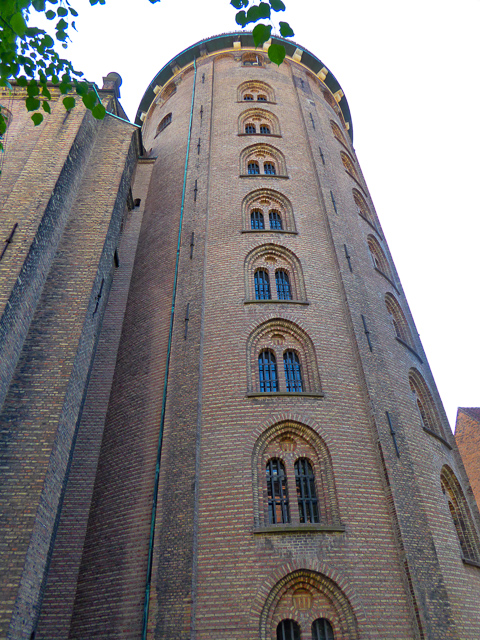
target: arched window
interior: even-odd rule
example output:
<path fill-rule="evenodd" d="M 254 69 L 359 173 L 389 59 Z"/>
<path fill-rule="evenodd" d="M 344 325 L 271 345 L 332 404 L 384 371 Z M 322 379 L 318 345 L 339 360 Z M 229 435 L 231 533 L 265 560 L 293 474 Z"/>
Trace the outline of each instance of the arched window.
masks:
<path fill-rule="evenodd" d="M 385 302 L 387 310 L 391 318 L 392 324 L 394 328 L 395 334 L 398 339 L 411 346 L 413 345 L 412 336 L 407 321 L 397 300 L 389 292 L 385 297 Z"/>
<path fill-rule="evenodd" d="M 353 177 L 358 181 L 359 181 L 359 177 L 356 169 L 352 161 L 349 156 L 345 153 L 341 151 L 341 156 L 342 162 L 346 171 Z"/>
<path fill-rule="evenodd" d="M 243 98 L 244 101 L 252 101 L 254 100 L 253 95 L 249 94 L 245 94 Z"/>
<path fill-rule="evenodd" d="M 446 464 L 441 471 L 441 483 L 442 491 L 447 501 L 450 513 L 455 529 L 461 550 L 463 558 L 475 562 L 479 562 L 479 540 L 473 523 L 468 505 L 460 485 L 452 470 Z"/>
<path fill-rule="evenodd" d="M 360 192 L 356 190 L 353 190 L 353 195 L 356 207 L 357 213 L 365 220 L 377 231 L 374 218 L 369 208 Z"/>
<path fill-rule="evenodd" d="M 287 478 L 283 462 L 277 458 L 273 458 L 268 461 L 266 467 L 266 474 L 268 501 L 269 523 L 272 524 L 286 523 L 290 522 L 289 504 Z"/>
<path fill-rule="evenodd" d="M 284 361 L 284 368 L 287 392 L 303 392 L 301 371 L 299 358 L 294 351 L 289 350 L 284 353 L 283 359 Z"/>
<path fill-rule="evenodd" d="M 255 272 L 254 276 L 255 296 L 255 300 L 267 300 L 271 299 L 270 285 L 268 272 L 262 269 L 260 269 Z"/>
<path fill-rule="evenodd" d="M 259 94 L 257 97 L 257 101 L 264 102 L 268 101 L 267 100 L 267 96 L 263 94 Z"/>
<path fill-rule="evenodd" d="M 375 237 L 371 235 L 368 235 L 367 242 L 374 266 L 378 270 L 392 282 L 392 276 L 389 264 L 387 259 L 379 243 Z"/>
<path fill-rule="evenodd" d="M 275 210 L 271 210 L 269 213 L 269 217 L 270 229 L 275 230 L 281 230 L 283 229 L 281 216 L 279 212 Z"/>
<path fill-rule="evenodd" d="M 265 164 L 264 162 L 264 174 L 267 175 L 276 175 L 276 171 L 275 166 L 274 164 L 270 162 L 266 162 Z"/>
<path fill-rule="evenodd" d="M 244 134 L 260 132 L 263 135 L 269 135 L 274 134 L 280 137 L 280 123 L 277 116 L 259 105 L 251 107 L 239 114 L 238 123 L 238 134 Z M 249 125 L 255 126 L 255 131 L 250 131 L 245 128 Z"/>
<path fill-rule="evenodd" d="M 300 640 L 300 627 L 294 620 L 286 619 L 281 621 L 277 627 L 277 634 L 276 636 L 277 640 Z"/>
<path fill-rule="evenodd" d="M 251 229 L 263 229 L 265 228 L 264 223 L 264 218 L 263 213 L 259 210 L 256 209 L 251 212 L 250 220 L 251 218 Z"/>
<path fill-rule="evenodd" d="M 245 133 L 248 134 L 255 134 L 256 132 L 256 130 L 255 125 L 249 123 L 245 125 Z"/>
<path fill-rule="evenodd" d="M 312 467 L 309 461 L 305 458 L 301 458 L 295 462 L 295 472 L 296 486 L 300 523 L 320 523 L 317 495 L 316 496 L 315 479 Z"/>
<path fill-rule="evenodd" d="M 332 626 L 330 622 L 325 618 L 319 618 L 312 623 L 312 640 L 334 640 L 334 635 Z"/>
<path fill-rule="evenodd" d="M 258 55 L 259 54 L 247 53 L 243 58 L 242 62 L 243 66 L 262 66 L 262 60 L 263 62 L 262 56 Z"/>
<path fill-rule="evenodd" d="M 249 175 L 259 175 L 260 171 L 258 162 L 253 161 L 255 162 L 249 162 L 248 165 L 247 170 Z"/>
<path fill-rule="evenodd" d="M 260 392 L 274 392 L 278 391 L 278 384 L 276 362 L 275 354 L 269 349 L 262 351 L 259 355 L 258 360 L 259 374 Z"/>
<path fill-rule="evenodd" d="M 422 425 L 426 430 L 435 433 L 443 438 L 444 436 L 439 417 L 430 391 L 422 376 L 416 369 L 412 368 L 409 373 L 409 383 L 421 419 Z"/>
<path fill-rule="evenodd" d="M 345 139 L 341 131 L 339 126 L 333 121 L 329 121 L 334 135 L 337 140 L 344 144 L 345 144 Z"/>
<path fill-rule="evenodd" d="M 156 135 L 157 135 L 165 129 L 172 121 L 172 113 L 169 113 L 161 120 L 157 128 L 157 130 Z"/>
<path fill-rule="evenodd" d="M 277 297 L 280 300 L 290 300 L 292 299 L 289 279 L 288 274 L 284 269 L 278 269 L 275 274 Z"/>
<path fill-rule="evenodd" d="M 267 125 L 261 125 L 260 128 L 260 133 L 266 135 L 270 135 L 271 131 L 269 126 Z"/>
<path fill-rule="evenodd" d="M 243 100 L 265 102 L 275 102 L 274 92 L 272 87 L 268 84 L 259 80 L 247 80 L 237 87 L 237 100 L 239 101 Z"/>

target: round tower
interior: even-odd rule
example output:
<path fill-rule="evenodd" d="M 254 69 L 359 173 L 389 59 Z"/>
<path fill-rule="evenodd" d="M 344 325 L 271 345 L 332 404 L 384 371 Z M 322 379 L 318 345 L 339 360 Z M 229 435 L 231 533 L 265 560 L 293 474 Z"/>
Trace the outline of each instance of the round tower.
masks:
<path fill-rule="evenodd" d="M 472 639 L 480 636 L 479 606 L 480 558 L 477 509 L 383 233 L 352 144 L 352 125 L 347 101 L 335 77 L 316 56 L 287 41 L 287 58 L 280 68 L 271 63 L 263 50 L 254 48 L 251 33 L 233 33 L 205 40 L 180 53 L 159 72 L 144 95 L 138 117 L 148 158 L 140 161 L 133 196 L 144 206 L 80 568 L 70 637 L 238 640 L 341 640 Z"/>

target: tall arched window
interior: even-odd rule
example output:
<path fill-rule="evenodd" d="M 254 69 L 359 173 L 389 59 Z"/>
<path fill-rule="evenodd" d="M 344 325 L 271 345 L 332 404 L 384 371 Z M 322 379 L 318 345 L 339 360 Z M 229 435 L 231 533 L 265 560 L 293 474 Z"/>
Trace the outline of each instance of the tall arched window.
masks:
<path fill-rule="evenodd" d="M 309 461 L 305 458 L 301 458 L 295 462 L 295 472 L 296 486 L 300 523 L 319 523 L 320 519 L 315 484 L 315 479 L 312 467 Z"/>
<path fill-rule="evenodd" d="M 342 162 L 346 171 L 353 177 L 358 181 L 359 181 L 359 177 L 356 169 L 352 161 L 349 156 L 345 153 L 341 151 L 341 156 Z"/>
<path fill-rule="evenodd" d="M 409 373 L 409 382 L 412 393 L 416 403 L 423 427 L 427 430 L 443 438 L 444 436 L 439 417 L 430 391 L 426 383 L 420 373 L 413 367 Z"/>
<path fill-rule="evenodd" d="M 290 619 L 286 619 L 281 621 L 277 627 L 277 634 L 276 636 L 277 640 L 300 640 L 300 627 L 294 620 Z"/>
<path fill-rule="evenodd" d="M 157 128 L 156 135 L 155 137 L 167 127 L 172 121 L 172 113 L 169 113 L 161 120 Z"/>
<path fill-rule="evenodd" d="M 281 230 L 283 229 L 281 216 L 279 212 L 275 210 L 271 210 L 269 213 L 269 219 L 270 229 L 275 230 Z"/>
<path fill-rule="evenodd" d="M 249 175 L 259 175 L 260 171 L 258 162 L 252 161 L 254 162 L 249 162 L 248 165 L 247 170 Z"/>
<path fill-rule="evenodd" d="M 330 622 L 325 618 L 319 618 L 312 623 L 312 640 L 334 640 L 334 635 L 332 626 Z"/>
<path fill-rule="evenodd" d="M 455 529 L 461 550 L 463 558 L 477 563 L 480 561 L 479 554 L 479 540 L 473 523 L 468 505 L 460 485 L 452 470 L 446 464 L 441 471 L 441 485 L 443 493 L 447 501 L 450 513 Z"/>
<path fill-rule="evenodd" d="M 275 274 L 277 297 L 280 300 L 292 300 L 290 284 L 288 274 L 284 269 L 278 269 Z"/>
<path fill-rule="evenodd" d="M 264 218 L 263 213 L 259 210 L 254 209 L 251 213 L 251 229 L 264 229 L 265 227 L 264 222 Z"/>
<path fill-rule="evenodd" d="M 262 269 L 258 269 L 254 275 L 255 297 L 256 300 L 267 300 L 271 299 L 271 295 L 269 277 L 268 272 Z"/>
<path fill-rule="evenodd" d="M 284 367 L 286 386 L 287 392 L 302 392 L 303 390 L 300 362 L 296 353 L 292 350 L 287 350 L 284 354 L 283 358 L 284 362 Z"/>
<path fill-rule="evenodd" d="M 270 524 L 286 523 L 290 522 L 289 503 L 287 479 L 283 462 L 277 458 L 273 458 L 267 462 L 266 469 L 269 520 Z"/>
<path fill-rule="evenodd" d="M 270 162 L 266 162 L 265 164 L 264 162 L 264 174 L 267 175 L 276 175 L 276 171 L 274 163 Z"/>
<path fill-rule="evenodd" d="M 391 319 L 395 334 L 398 339 L 411 346 L 412 344 L 412 336 L 407 321 L 399 304 L 392 294 L 388 293 L 385 297 L 385 301 L 386 307 Z"/>
<path fill-rule="evenodd" d="M 254 124 L 250 124 L 250 123 L 245 125 L 245 133 L 248 134 L 254 134 L 256 133 L 256 129 Z"/>
<path fill-rule="evenodd" d="M 275 354 L 270 350 L 268 349 L 261 352 L 258 358 L 259 378 L 260 392 L 278 392 L 278 380 L 276 362 Z"/>
<path fill-rule="evenodd" d="M 392 281 L 392 276 L 389 264 L 386 257 L 377 240 L 373 235 L 368 235 L 367 241 L 372 260 L 375 267 L 377 269 L 391 281 Z"/>

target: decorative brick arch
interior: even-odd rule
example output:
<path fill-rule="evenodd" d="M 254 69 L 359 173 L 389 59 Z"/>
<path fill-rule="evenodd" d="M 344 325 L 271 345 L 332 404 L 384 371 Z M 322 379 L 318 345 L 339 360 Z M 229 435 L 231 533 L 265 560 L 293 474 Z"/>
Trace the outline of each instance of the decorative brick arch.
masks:
<path fill-rule="evenodd" d="M 290 250 L 280 245 L 269 243 L 254 248 L 246 257 L 244 265 L 246 301 L 251 301 L 255 300 L 254 280 L 254 274 L 256 270 L 260 268 L 266 271 L 269 275 L 272 294 L 272 300 L 283 301 L 278 299 L 275 283 L 275 275 L 278 270 L 284 270 L 288 275 L 290 285 L 292 301 L 302 301 L 306 302 L 306 293 L 302 267 L 298 257 Z"/>
<path fill-rule="evenodd" d="M 412 347 L 413 347 L 413 339 L 409 324 L 400 305 L 396 299 L 391 293 L 387 293 L 385 297 L 385 303 L 387 311 L 391 317 L 391 319 L 396 337 Z"/>
<path fill-rule="evenodd" d="M 372 234 L 367 237 L 367 242 L 374 266 L 377 269 L 383 274 L 388 277 L 389 280 L 392 281 L 392 275 L 389 263 L 384 252 L 380 245 L 378 241 Z"/>
<path fill-rule="evenodd" d="M 358 622 L 365 619 L 347 582 L 323 563 L 315 561 L 298 562 L 294 561 L 280 567 L 271 575 L 258 591 L 252 606 L 252 614 L 259 619 L 259 640 L 276 640 L 276 629 L 280 621 L 287 618 L 295 620 L 302 628 L 304 638 L 309 637 L 312 622 L 319 617 L 325 617 L 330 621 L 334 630 L 335 640 L 359 640 Z M 303 593 L 301 598 L 294 597 L 299 590 Z"/>
<path fill-rule="evenodd" d="M 239 134 L 244 134 L 246 125 L 250 124 L 254 125 L 256 134 L 261 134 L 260 127 L 263 126 L 268 126 L 270 130 L 270 135 L 280 136 L 280 124 L 276 115 L 264 109 L 257 107 L 253 107 L 240 114 L 238 121 L 238 130 Z"/>
<path fill-rule="evenodd" d="M 331 126 L 334 137 L 341 143 L 346 146 L 346 141 L 344 136 L 340 128 L 337 123 L 336 123 L 332 120 L 330 120 L 330 126 Z"/>
<path fill-rule="evenodd" d="M 279 317 L 275 317 L 262 323 L 253 330 L 247 340 L 247 393 L 260 393 L 258 366 L 258 355 L 263 351 L 268 349 L 275 354 L 277 362 L 280 363 L 278 372 L 279 388 L 280 393 L 286 393 L 285 383 L 280 365 L 283 365 L 283 354 L 288 350 L 293 350 L 299 357 L 302 374 L 304 392 L 310 395 L 323 396 L 322 391 L 315 349 L 312 341 L 304 329 L 290 320 Z"/>
<path fill-rule="evenodd" d="M 352 159 L 347 153 L 341 151 L 340 153 L 343 164 L 346 172 L 357 181 L 360 182 L 360 178 L 358 172 Z"/>
<path fill-rule="evenodd" d="M 293 212 L 293 208 L 289 199 L 280 193 L 274 190 L 265 188 L 253 191 L 244 198 L 242 205 L 243 230 L 251 230 L 251 212 L 254 210 L 261 210 L 265 223 L 265 231 L 270 231 L 268 220 L 270 211 L 277 211 L 281 218 L 283 231 L 296 233 L 295 221 Z"/>
<path fill-rule="evenodd" d="M 256 80 L 249 80 L 238 86 L 237 93 L 237 101 L 245 101 L 245 96 L 250 95 L 252 96 L 254 102 L 259 102 L 258 97 L 266 96 L 266 102 L 275 103 L 275 94 L 273 88 L 268 84 L 264 82 Z"/>
<path fill-rule="evenodd" d="M 262 143 L 251 145 L 243 150 L 240 155 L 240 175 L 244 176 L 248 175 L 248 164 L 252 162 L 257 162 L 260 169 L 260 174 L 263 178 L 279 176 L 283 177 L 287 176 L 286 160 L 282 152 L 271 145 Z M 275 175 L 267 177 L 262 169 L 266 163 L 273 163 L 275 167 Z"/>
<path fill-rule="evenodd" d="M 415 400 L 422 425 L 427 431 L 431 431 L 442 438 L 445 438 L 441 420 L 435 405 L 435 402 L 428 386 L 420 372 L 415 368 L 409 369 L 409 381 L 411 390 Z"/>
<path fill-rule="evenodd" d="M 247 66 L 260 67 L 264 65 L 265 61 L 264 56 L 256 51 L 251 51 L 243 54 L 241 60 L 242 58 L 242 65 Z"/>
<path fill-rule="evenodd" d="M 357 189 L 353 189 L 352 191 L 357 213 L 378 233 L 374 217 L 370 209 L 361 193 Z"/>
<path fill-rule="evenodd" d="M 461 550 L 464 559 L 478 563 L 480 562 L 480 540 L 467 502 L 460 484 L 453 471 L 448 465 L 444 465 L 441 471 L 440 478 L 442 490 L 445 496 Z"/>
<path fill-rule="evenodd" d="M 331 459 L 326 443 L 314 429 L 296 420 L 282 420 L 269 427 L 259 435 L 251 451 L 254 527 L 265 526 L 269 525 L 267 509 L 268 497 L 266 493 L 265 474 L 265 467 L 267 460 L 273 457 L 280 459 L 290 471 L 290 485 L 294 480 L 293 468 L 296 461 L 301 458 L 309 460 L 314 472 L 319 511 L 319 524 L 326 525 L 341 526 L 340 516 Z M 298 525 L 298 518 L 297 509 L 292 509 L 293 515 L 292 522 Z M 295 496 L 294 486 L 290 486 L 290 495 Z"/>

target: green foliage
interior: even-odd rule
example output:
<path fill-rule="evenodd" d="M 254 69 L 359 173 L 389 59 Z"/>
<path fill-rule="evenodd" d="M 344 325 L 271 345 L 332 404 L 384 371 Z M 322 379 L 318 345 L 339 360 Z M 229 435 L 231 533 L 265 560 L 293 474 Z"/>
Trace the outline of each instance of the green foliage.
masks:
<path fill-rule="evenodd" d="M 82 73 L 75 70 L 70 61 L 61 57 L 55 49 L 56 43 L 66 50 L 70 29 L 76 30 L 74 18 L 79 15 L 68 0 L 0 0 L 0 85 L 10 89 L 12 80 L 27 90 L 25 104 L 28 111 L 33 111 L 31 118 L 36 127 L 43 121 L 43 113 L 50 113 L 52 96 L 48 84 L 57 86 L 61 94 L 66 95 L 63 101 L 64 109 L 71 110 L 77 101 L 70 93 L 76 93 L 95 118 L 104 119 L 106 109 L 100 102 L 95 87 L 84 81 Z M 259 20 L 270 20 L 272 12 L 285 11 L 283 0 L 230 0 L 230 4 L 237 10 L 235 21 L 242 27 L 257 23 L 253 30 L 255 47 L 261 46 L 270 39 L 273 25 L 260 23 Z M 30 25 L 35 14 L 31 10 L 43 13 L 48 20 L 53 21 L 55 33 L 53 38 L 42 29 Z M 285 56 L 285 48 L 279 44 L 271 44 L 268 51 L 269 58 L 276 64 L 281 64 Z M 290 37 L 295 34 L 286 22 L 280 22 L 280 32 L 283 37 Z M 0 136 L 6 131 L 6 119 L 0 109 Z M 104 5 L 106 0 L 89 0 L 90 5 Z M 153 5 L 161 0 L 149 0 Z"/>

